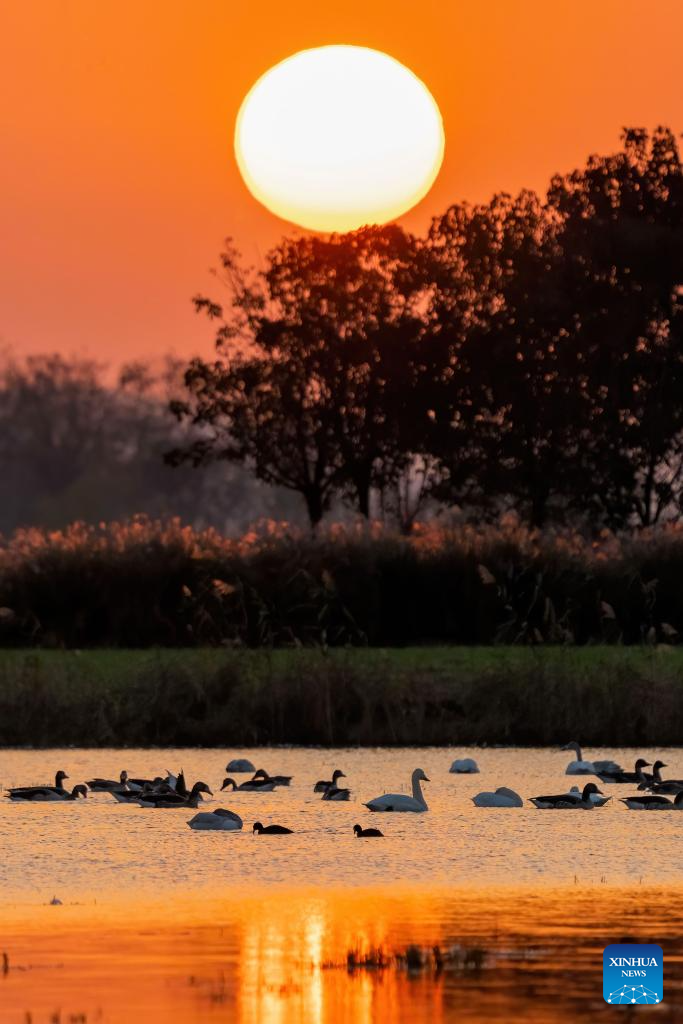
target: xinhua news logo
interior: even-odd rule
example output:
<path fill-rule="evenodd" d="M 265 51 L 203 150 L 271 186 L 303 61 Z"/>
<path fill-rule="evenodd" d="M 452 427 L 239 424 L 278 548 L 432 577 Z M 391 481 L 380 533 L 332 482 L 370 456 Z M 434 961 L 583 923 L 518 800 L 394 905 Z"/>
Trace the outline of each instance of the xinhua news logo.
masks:
<path fill-rule="evenodd" d="M 655 1004 L 663 1001 L 663 954 L 660 946 L 649 944 L 614 944 L 606 947 L 603 953 L 603 995 L 606 1002 L 614 1005 L 635 1004 Z"/>

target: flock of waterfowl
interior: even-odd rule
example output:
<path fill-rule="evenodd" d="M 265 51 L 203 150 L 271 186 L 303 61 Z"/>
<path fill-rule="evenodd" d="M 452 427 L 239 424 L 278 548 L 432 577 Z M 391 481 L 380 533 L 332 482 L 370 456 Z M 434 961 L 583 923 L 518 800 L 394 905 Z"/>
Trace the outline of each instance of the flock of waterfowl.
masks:
<path fill-rule="evenodd" d="M 620 798 L 629 810 L 652 810 L 683 809 L 683 780 L 662 779 L 661 770 L 667 766 L 662 760 L 656 760 L 653 764 L 640 757 L 636 760 L 633 771 L 625 770 L 612 760 L 587 761 L 583 759 L 581 748 L 577 742 L 571 742 L 560 749 L 575 752 L 575 759 L 566 766 L 565 775 L 595 776 L 604 784 L 634 785 L 647 795 L 634 795 Z M 580 790 L 578 786 L 573 786 L 568 792 L 528 798 L 530 802 L 539 809 L 592 809 L 604 806 L 612 797 L 604 795 L 595 783 L 589 782 Z M 493 792 L 482 792 L 472 798 L 477 807 L 523 807 L 524 800 L 515 791 L 506 787 L 501 787 Z M 476 762 L 469 758 L 453 761 L 450 771 L 457 774 L 471 774 L 480 772 Z M 651 774 L 644 770 L 652 766 Z"/>
<path fill-rule="evenodd" d="M 197 781 L 189 788 L 183 771 L 153 778 L 131 778 L 125 769 L 117 779 L 95 778 L 69 789 L 64 786 L 69 776 L 61 770 L 56 773 L 54 785 L 24 786 L 7 789 L 6 796 L 13 802 L 64 802 L 87 798 L 88 792 L 109 794 L 118 802 L 148 808 L 197 809 L 205 796 L 214 796 L 206 782 Z M 641 757 L 636 760 L 633 772 L 609 760 L 585 761 L 579 744 L 573 742 L 560 749 L 574 751 L 575 759 L 568 764 L 565 775 L 595 776 L 603 784 L 637 786 L 638 792 L 621 800 L 629 810 L 660 810 L 683 809 L 683 780 L 662 778 L 661 771 L 668 766 L 659 759 L 652 764 Z M 228 763 L 220 791 L 262 793 L 291 785 L 292 776 L 271 775 L 263 769 L 256 769 L 250 760 L 239 758 Z M 529 802 L 539 809 L 576 809 L 591 810 L 605 805 L 612 798 L 604 795 L 595 782 L 588 782 L 583 787 L 573 786 L 567 792 L 529 797 Z M 430 781 L 421 768 L 412 772 L 410 794 L 387 793 L 365 802 L 364 806 L 371 812 L 424 812 L 429 809 L 420 784 Z M 193 830 L 236 831 L 243 829 L 243 822 L 239 815 L 225 807 L 209 811 L 199 811 L 187 823 Z M 471 799 L 477 807 L 515 808 L 524 806 L 523 798 L 509 787 L 500 787 L 493 791 L 479 793 Z M 347 776 L 337 768 L 330 779 L 316 781 L 312 790 L 324 801 L 348 801 L 352 791 L 339 782 Z M 264 824 L 257 820 L 251 827 L 254 835 L 290 835 L 294 831 L 280 824 Z M 477 762 L 470 757 L 454 760 L 449 771 L 454 774 L 479 774 Z M 355 824 L 352 833 L 358 838 L 383 837 L 382 831 Z M 237 784 L 232 775 L 249 774 L 250 778 Z"/>

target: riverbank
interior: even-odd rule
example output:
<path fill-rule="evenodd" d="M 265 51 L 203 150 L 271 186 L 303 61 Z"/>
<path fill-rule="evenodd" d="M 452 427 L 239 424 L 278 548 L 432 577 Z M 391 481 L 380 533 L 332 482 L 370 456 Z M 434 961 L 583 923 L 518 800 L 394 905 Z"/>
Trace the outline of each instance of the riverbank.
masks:
<path fill-rule="evenodd" d="M 571 739 L 598 746 L 663 746 L 679 744 L 683 729 L 683 650 L 661 647 L 530 648 L 526 647 L 399 649 L 180 650 L 0 651 L 0 746 L 190 746 L 247 747 L 269 743 L 333 746 L 514 744 L 521 745 L 556 745 Z"/>

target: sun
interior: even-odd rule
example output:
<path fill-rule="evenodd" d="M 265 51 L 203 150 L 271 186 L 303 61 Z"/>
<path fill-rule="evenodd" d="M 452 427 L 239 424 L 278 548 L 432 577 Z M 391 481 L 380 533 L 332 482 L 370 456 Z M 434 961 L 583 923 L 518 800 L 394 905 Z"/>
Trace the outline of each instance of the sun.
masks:
<path fill-rule="evenodd" d="M 237 162 L 245 183 L 253 196 L 275 215 L 306 228 L 322 232 L 348 231 L 370 223 L 385 223 L 405 213 L 426 195 L 438 175 L 444 155 L 444 132 L 439 108 L 425 84 L 406 67 L 384 52 L 352 45 L 332 45 L 301 51 L 272 67 L 255 83 L 243 101 L 236 122 L 234 143 Z"/>

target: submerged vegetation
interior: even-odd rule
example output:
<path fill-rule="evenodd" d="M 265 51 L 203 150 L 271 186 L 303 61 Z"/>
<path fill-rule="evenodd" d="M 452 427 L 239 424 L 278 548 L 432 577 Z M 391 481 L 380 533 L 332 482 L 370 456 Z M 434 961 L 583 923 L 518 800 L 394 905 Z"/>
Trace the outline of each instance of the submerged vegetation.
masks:
<path fill-rule="evenodd" d="M 0 656 L 0 746 L 208 746 L 240 748 L 272 744 L 314 744 L 326 746 L 522 744 L 529 745 L 560 744 L 578 736 L 586 745 L 635 746 L 678 745 L 683 729 L 683 652 L 668 648 L 415 648 L 403 650 L 360 649 L 88 651 L 4 651 Z"/>
<path fill-rule="evenodd" d="M 64 531 L 21 530 L 0 547 L 0 644 L 7 647 L 86 648 L 186 647 L 219 646 L 234 648 L 522 644 L 527 645 L 676 644 L 683 630 L 683 526 L 672 525 L 623 537 L 604 532 L 593 542 L 575 531 L 529 529 L 508 516 L 492 526 L 418 524 L 408 538 L 375 526 L 335 526 L 314 536 L 272 521 L 238 539 L 228 539 L 213 530 L 196 531 L 175 520 L 165 523 L 140 517 L 128 522 L 89 526 L 78 522 Z"/>
<path fill-rule="evenodd" d="M 487 953 L 483 948 L 454 945 L 443 950 L 439 945 L 424 947 L 418 944 L 410 944 L 405 950 L 388 953 L 382 946 L 372 947 L 364 951 L 358 948 L 348 950 L 345 967 L 350 974 L 360 970 L 385 970 L 391 968 L 411 972 L 430 971 L 437 975 L 446 970 L 462 972 L 479 972 L 485 964 Z M 327 970 L 337 968 L 343 965 L 332 962 L 321 965 Z"/>

